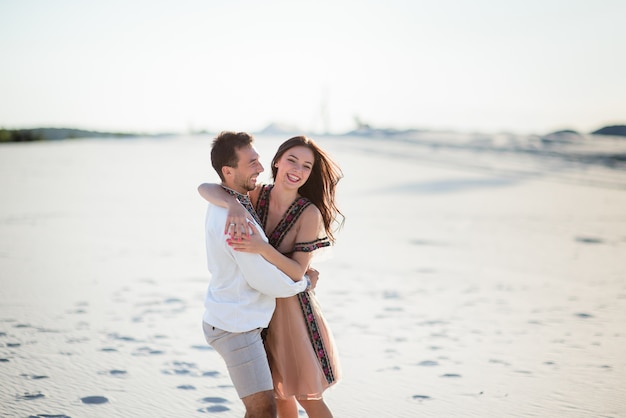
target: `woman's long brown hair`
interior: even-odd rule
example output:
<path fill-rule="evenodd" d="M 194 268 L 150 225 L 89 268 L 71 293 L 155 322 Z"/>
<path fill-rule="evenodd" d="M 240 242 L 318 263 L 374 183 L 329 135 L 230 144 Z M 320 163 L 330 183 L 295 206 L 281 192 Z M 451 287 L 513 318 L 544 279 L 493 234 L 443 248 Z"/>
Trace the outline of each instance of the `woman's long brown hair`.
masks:
<path fill-rule="evenodd" d="M 335 241 L 333 232 L 337 230 L 343 225 L 345 218 L 338 208 L 335 202 L 335 197 L 336 187 L 343 174 L 340 168 L 327 153 L 323 150 L 311 139 L 305 136 L 297 136 L 287 140 L 281 144 L 272 160 L 272 178 L 275 180 L 277 172 L 276 164 L 285 152 L 294 147 L 299 146 L 303 146 L 309 148 L 314 153 L 314 162 L 311 173 L 306 183 L 298 189 L 299 194 L 307 198 L 320 210 L 326 234 L 332 243 Z M 337 225 L 333 229 L 333 224 Z"/>

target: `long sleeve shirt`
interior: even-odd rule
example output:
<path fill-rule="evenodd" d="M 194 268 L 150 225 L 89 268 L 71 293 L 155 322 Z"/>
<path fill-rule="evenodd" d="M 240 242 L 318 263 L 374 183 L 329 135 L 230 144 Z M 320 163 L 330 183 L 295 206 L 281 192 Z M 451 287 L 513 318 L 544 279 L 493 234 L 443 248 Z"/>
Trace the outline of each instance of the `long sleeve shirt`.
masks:
<path fill-rule="evenodd" d="M 204 322 L 229 332 L 243 332 L 262 327 L 267 327 L 275 309 L 275 298 L 292 296 L 305 290 L 307 284 L 305 279 L 295 282 L 276 267 L 264 259 L 261 255 L 234 251 L 226 242 L 228 236 L 223 233 L 227 215 L 227 209 L 210 204 L 207 210 L 205 224 L 207 263 L 211 276 L 204 303 L 205 309 L 203 317 Z M 259 232 L 266 241 L 268 241 L 261 227 L 256 225 Z"/>

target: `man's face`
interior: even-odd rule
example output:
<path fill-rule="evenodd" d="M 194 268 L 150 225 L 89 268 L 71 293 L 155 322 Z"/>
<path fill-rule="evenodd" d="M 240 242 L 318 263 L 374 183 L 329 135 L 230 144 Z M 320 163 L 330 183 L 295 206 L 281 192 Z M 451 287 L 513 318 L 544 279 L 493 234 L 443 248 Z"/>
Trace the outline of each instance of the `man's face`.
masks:
<path fill-rule="evenodd" d="M 258 154 L 253 146 L 249 146 L 236 150 L 238 161 L 237 167 L 233 169 L 232 181 L 231 188 L 241 193 L 247 193 L 247 192 L 255 189 L 258 175 L 265 170 L 260 162 Z"/>

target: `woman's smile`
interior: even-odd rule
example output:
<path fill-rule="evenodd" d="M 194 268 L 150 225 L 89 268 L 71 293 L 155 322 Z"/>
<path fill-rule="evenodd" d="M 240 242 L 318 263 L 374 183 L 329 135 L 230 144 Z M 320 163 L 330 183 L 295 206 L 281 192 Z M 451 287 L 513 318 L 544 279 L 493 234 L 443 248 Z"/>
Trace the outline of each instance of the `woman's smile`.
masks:
<path fill-rule="evenodd" d="M 288 173 L 286 176 L 289 181 L 295 183 L 299 182 L 301 179 L 301 177 L 291 174 Z"/>

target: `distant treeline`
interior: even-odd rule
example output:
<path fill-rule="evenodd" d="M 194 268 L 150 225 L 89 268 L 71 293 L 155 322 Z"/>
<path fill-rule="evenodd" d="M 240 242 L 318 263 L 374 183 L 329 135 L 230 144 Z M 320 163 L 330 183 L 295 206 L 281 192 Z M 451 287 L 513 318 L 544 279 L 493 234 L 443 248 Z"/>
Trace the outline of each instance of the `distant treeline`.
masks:
<path fill-rule="evenodd" d="M 0 129 L 0 142 L 28 142 L 50 140 L 56 140 L 99 137 L 114 138 L 134 137 L 139 135 L 130 133 L 117 133 L 90 131 L 86 130 L 61 128 L 36 128 L 34 129 L 20 129 L 14 130 Z"/>
<path fill-rule="evenodd" d="M 59 140 L 85 138 L 126 138 L 142 136 L 160 137 L 174 135 L 170 133 L 154 134 L 122 133 L 123 132 L 103 132 L 64 128 L 42 128 L 9 130 L 0 128 L 0 143 L 7 142 L 29 142 L 51 140 Z M 419 131 L 414 130 L 379 129 L 370 127 L 369 125 L 361 125 L 358 129 L 345 134 L 368 136 L 372 135 L 395 136 Z M 610 126 L 606 126 L 590 133 L 594 135 L 603 135 L 622 136 L 626 137 L 626 125 L 614 125 Z M 260 132 L 262 133 L 287 133 L 287 130 L 283 131 L 272 125 Z M 572 130 L 558 131 L 564 133 L 579 133 Z M 206 131 L 196 133 L 207 133 Z"/>
<path fill-rule="evenodd" d="M 601 135 L 626 136 L 626 125 L 614 125 L 612 126 L 607 126 L 592 132 L 592 134 Z"/>

